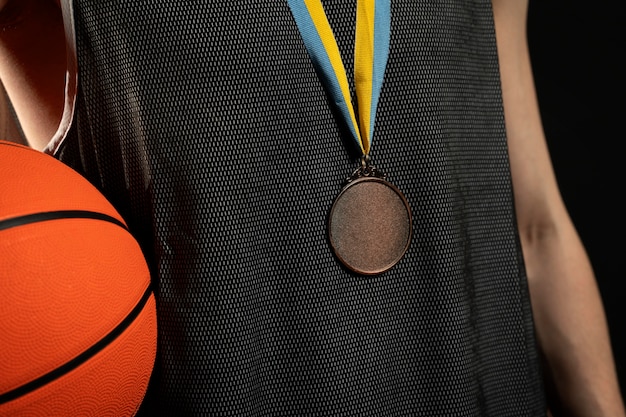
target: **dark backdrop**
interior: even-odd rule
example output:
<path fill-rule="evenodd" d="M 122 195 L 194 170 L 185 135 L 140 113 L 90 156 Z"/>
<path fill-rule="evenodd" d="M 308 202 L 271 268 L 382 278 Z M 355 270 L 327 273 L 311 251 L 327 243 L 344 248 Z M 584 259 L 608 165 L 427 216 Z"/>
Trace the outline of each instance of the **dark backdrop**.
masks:
<path fill-rule="evenodd" d="M 624 204 L 626 153 L 626 136 L 623 131 L 626 114 L 624 26 L 623 0 L 596 0 L 592 2 L 577 0 L 530 0 L 528 32 L 530 51 L 540 107 L 546 135 L 559 185 L 567 207 L 590 257 L 605 306 L 622 392 L 626 399 L 626 291 L 626 226 Z"/>

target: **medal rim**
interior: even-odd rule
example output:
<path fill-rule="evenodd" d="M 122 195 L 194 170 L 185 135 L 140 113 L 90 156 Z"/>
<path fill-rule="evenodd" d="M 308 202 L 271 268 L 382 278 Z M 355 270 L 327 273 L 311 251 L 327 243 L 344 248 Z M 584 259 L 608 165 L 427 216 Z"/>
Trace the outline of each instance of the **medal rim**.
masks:
<path fill-rule="evenodd" d="M 351 271 L 361 275 L 372 276 L 382 274 L 397 265 L 407 252 L 412 241 L 413 233 L 413 218 L 411 208 L 407 199 L 400 189 L 386 179 L 378 177 L 361 177 L 351 181 L 343 187 L 341 191 L 334 200 L 328 216 L 327 227 L 328 225 L 328 232 L 327 234 L 329 242 L 334 254 L 341 263 L 343 265 Z M 406 210 L 408 218 L 408 234 L 406 242 L 398 257 L 383 267 L 373 270 L 363 270 L 349 264 L 338 252 L 333 240 L 331 224 L 337 203 L 349 188 L 364 182 L 377 182 L 383 184 L 391 189 L 401 200 Z"/>

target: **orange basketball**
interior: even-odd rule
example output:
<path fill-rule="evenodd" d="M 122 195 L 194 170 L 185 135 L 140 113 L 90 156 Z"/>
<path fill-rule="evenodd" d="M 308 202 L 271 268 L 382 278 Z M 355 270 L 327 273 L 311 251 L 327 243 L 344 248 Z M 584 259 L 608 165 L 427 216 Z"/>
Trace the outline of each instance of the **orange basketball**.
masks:
<path fill-rule="evenodd" d="M 144 396 L 153 367 L 156 351 L 156 313 L 148 269 L 139 245 L 128 231 L 122 218 L 100 192 L 76 172 L 52 157 L 26 147 L 0 141 L 0 416 L 126 416 L 135 414 Z"/>

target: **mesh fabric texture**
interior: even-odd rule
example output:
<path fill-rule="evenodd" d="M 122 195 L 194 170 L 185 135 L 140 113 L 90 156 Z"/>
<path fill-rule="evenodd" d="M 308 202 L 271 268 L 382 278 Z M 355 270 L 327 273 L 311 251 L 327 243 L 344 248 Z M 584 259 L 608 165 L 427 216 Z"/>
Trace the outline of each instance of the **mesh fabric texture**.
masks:
<path fill-rule="evenodd" d="M 140 415 L 309 416 L 531 416 L 546 415 L 523 261 L 515 224 L 490 1 L 393 1 L 390 55 L 379 104 L 372 152 L 373 160 L 406 195 L 414 215 L 414 237 L 408 252 L 398 265 L 380 276 L 364 278 L 346 271 L 333 256 L 326 237 L 326 218 L 345 178 L 357 167 L 357 154 L 330 107 L 286 2 L 157 2 L 151 1 L 107 2 L 74 1 L 80 82 L 74 124 L 57 156 L 89 178 L 113 202 L 140 241 L 151 266 L 158 303 L 159 349 L 154 378 Z M 349 74 L 353 67 L 355 1 L 323 2 Z"/>

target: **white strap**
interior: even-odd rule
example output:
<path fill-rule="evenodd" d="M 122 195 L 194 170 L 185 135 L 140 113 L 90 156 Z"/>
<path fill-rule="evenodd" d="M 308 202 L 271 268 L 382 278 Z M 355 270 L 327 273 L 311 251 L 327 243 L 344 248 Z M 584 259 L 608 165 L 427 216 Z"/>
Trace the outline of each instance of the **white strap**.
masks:
<path fill-rule="evenodd" d="M 54 154 L 57 152 L 67 135 L 73 120 L 76 97 L 78 77 L 75 30 L 73 8 L 72 0 L 62 0 L 61 3 L 65 31 L 67 58 L 67 64 L 65 88 L 65 95 L 63 115 L 57 130 L 44 150 L 45 153 Z"/>

